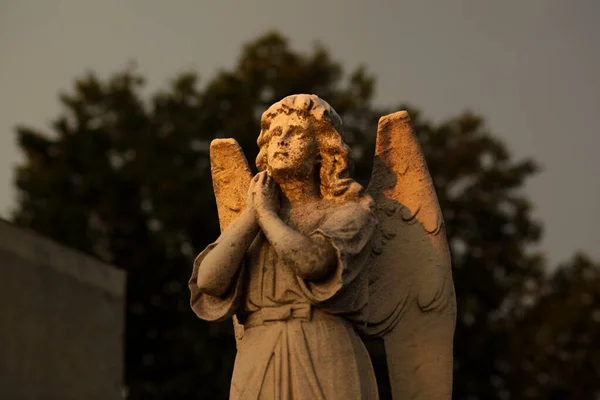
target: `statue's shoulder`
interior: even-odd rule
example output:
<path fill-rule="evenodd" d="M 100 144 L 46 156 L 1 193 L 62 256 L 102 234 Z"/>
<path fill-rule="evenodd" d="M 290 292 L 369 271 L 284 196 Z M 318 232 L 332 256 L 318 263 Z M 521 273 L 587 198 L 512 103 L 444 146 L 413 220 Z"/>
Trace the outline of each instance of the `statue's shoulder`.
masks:
<path fill-rule="evenodd" d="M 323 225 L 332 226 L 338 225 L 348 227 L 353 226 L 357 229 L 368 226 L 371 227 L 377 224 L 377 219 L 370 204 L 359 200 L 337 201 L 330 201 L 332 200 L 326 202 L 321 210 L 322 216 L 322 221 Z"/>

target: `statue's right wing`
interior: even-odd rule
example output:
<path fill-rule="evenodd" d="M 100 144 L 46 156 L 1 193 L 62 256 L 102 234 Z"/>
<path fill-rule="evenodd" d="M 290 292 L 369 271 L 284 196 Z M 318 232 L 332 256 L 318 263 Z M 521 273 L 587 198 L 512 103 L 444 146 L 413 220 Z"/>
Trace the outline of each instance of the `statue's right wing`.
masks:
<path fill-rule="evenodd" d="M 252 174 L 245 156 L 241 148 L 235 139 L 216 139 L 211 142 L 210 149 L 211 172 L 221 231 L 224 231 L 227 226 L 236 218 L 240 215 L 245 207 L 246 196 L 252 176 Z M 244 330 L 243 326 L 238 321 L 234 314 L 233 321 L 236 343 L 242 338 Z"/>
<path fill-rule="evenodd" d="M 456 313 L 456 307 L 448 246 L 441 211 L 422 151 L 413 130 L 408 113 L 401 111 L 381 118 L 378 126 L 375 160 L 371 181 L 367 190 L 375 201 L 379 226 L 371 242 L 371 257 L 368 268 L 369 278 L 369 307 L 366 327 L 363 332 L 368 336 L 383 338 L 393 399 L 450 400 L 452 391 L 453 341 Z"/>

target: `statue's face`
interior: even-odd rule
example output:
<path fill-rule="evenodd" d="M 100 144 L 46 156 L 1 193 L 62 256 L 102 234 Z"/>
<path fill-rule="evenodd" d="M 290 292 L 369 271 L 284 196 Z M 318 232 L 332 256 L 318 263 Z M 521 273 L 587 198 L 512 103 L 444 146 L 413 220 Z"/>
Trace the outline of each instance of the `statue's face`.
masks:
<path fill-rule="evenodd" d="M 267 161 L 271 175 L 280 176 L 284 173 L 296 176 L 309 176 L 313 170 L 317 154 L 317 150 L 310 121 L 295 114 L 288 115 L 280 114 L 273 119 L 270 126 L 272 136 L 268 144 L 267 155 Z"/>

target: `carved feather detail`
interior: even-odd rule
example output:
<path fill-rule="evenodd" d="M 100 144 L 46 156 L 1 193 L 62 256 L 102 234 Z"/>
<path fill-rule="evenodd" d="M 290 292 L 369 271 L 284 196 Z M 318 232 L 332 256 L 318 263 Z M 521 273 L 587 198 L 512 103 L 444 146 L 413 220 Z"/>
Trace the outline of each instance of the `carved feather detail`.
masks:
<path fill-rule="evenodd" d="M 379 225 L 371 242 L 371 261 L 368 266 L 369 282 L 369 306 L 367 325 L 362 327 L 364 335 L 384 338 L 393 399 L 451 399 L 452 376 L 452 346 L 456 309 L 448 246 L 446 239 L 442 214 L 426 162 L 407 113 L 402 111 L 381 118 L 378 127 L 375 159 L 371 181 L 367 190 L 375 201 Z"/>

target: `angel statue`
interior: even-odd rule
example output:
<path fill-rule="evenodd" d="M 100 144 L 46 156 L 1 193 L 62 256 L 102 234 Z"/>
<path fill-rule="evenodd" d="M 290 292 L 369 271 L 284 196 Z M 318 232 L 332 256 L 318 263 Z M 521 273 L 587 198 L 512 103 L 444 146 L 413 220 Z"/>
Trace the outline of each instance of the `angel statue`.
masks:
<path fill-rule="evenodd" d="M 450 399 L 452 390 L 453 342 L 456 308 L 448 248 L 442 216 L 430 175 L 407 113 L 403 111 L 380 118 L 372 178 L 367 190 L 349 176 L 350 148 L 342 140 L 342 120 L 329 104 L 315 95 L 291 95 L 272 105 L 262 116 L 256 163 L 259 172 L 253 178 L 242 150 L 234 139 L 215 139 L 211 144 L 211 170 L 222 235 L 196 257 L 189 283 L 192 308 L 199 318 L 212 322 L 233 318 L 237 352 L 230 389 L 230 399 L 346 400 L 379 398 L 375 374 L 363 338 L 383 338 L 393 399 Z"/>

